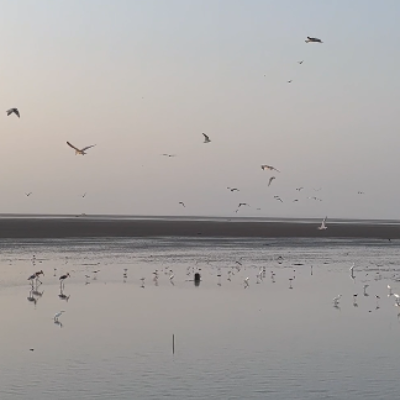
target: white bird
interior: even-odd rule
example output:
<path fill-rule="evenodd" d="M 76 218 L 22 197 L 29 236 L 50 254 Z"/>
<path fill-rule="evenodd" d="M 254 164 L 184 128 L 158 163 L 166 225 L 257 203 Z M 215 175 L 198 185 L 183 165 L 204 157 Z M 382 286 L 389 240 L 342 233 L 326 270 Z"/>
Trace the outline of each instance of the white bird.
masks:
<path fill-rule="evenodd" d="M 292 80 L 288 80 L 287 83 L 290 83 L 288 84 L 292 83 Z"/>
<path fill-rule="evenodd" d="M 327 217 L 326 217 L 322 220 L 321 224 L 322 225 L 318 227 L 318 230 L 326 230 L 327 228 L 326 223 Z"/>
<path fill-rule="evenodd" d="M 273 175 L 269 180 L 268 184 L 268 188 L 270 186 L 274 179 L 276 179 L 275 175 L 274 177 Z"/>
<path fill-rule="evenodd" d="M 171 282 L 174 278 L 174 274 L 172 272 L 170 276 L 169 275 L 169 279 Z"/>
<path fill-rule="evenodd" d="M 388 297 L 392 296 L 393 294 L 392 289 L 390 285 L 387 285 L 388 291 L 389 289 Z"/>
<path fill-rule="evenodd" d="M 61 312 L 57 312 L 54 316 L 54 321 L 57 322 L 59 318 L 65 311 L 59 311 Z"/>
<path fill-rule="evenodd" d="M 93 145 L 87 146 L 81 149 L 79 149 L 73 145 L 69 142 L 67 140 L 67 145 L 75 150 L 75 155 L 83 155 L 87 154 L 86 151 L 87 150 L 91 148 L 96 146 L 97 145 Z"/>
<path fill-rule="evenodd" d="M 184 203 L 185 202 L 180 202 L 177 204 L 183 205 L 181 206 L 186 207 Z"/>
<path fill-rule="evenodd" d="M 393 294 L 393 295 L 395 298 L 395 302 L 397 306 L 400 306 L 400 295 L 396 293 Z"/>
<path fill-rule="evenodd" d="M 321 40 L 321 39 L 310 37 L 307 36 L 307 39 L 304 41 L 307 43 L 324 43 Z"/>
<path fill-rule="evenodd" d="M 363 292 L 364 296 L 369 296 L 369 294 L 367 292 L 367 288 L 370 286 L 367 284 L 365 284 L 363 288 Z"/>
<path fill-rule="evenodd" d="M 261 165 L 261 169 L 264 170 L 266 170 L 267 168 L 267 170 L 280 172 L 279 170 L 272 166 L 264 164 L 265 165 Z"/>
<path fill-rule="evenodd" d="M 333 299 L 334 306 L 337 306 L 339 303 L 339 301 L 342 296 L 342 294 L 340 294 Z"/>
<path fill-rule="evenodd" d="M 245 287 L 248 287 L 249 285 L 249 277 L 246 277 L 244 280 Z"/>
<path fill-rule="evenodd" d="M 12 115 L 10 114 L 15 113 L 18 117 L 19 118 L 20 118 L 20 114 L 18 109 L 16 108 L 12 108 L 6 111 L 7 112 L 7 116 Z"/>
<path fill-rule="evenodd" d="M 281 196 L 274 196 L 274 199 L 283 203 L 283 200 L 279 197 Z"/>
<path fill-rule="evenodd" d="M 354 278 L 354 269 L 355 263 L 353 263 L 349 270 L 350 270 L 351 277 Z"/>
<path fill-rule="evenodd" d="M 239 203 L 238 206 L 239 209 L 241 206 L 246 206 L 250 207 L 248 203 Z"/>
<path fill-rule="evenodd" d="M 211 141 L 209 137 L 209 136 L 204 133 L 201 134 L 204 136 L 204 142 L 202 143 L 210 143 Z"/>

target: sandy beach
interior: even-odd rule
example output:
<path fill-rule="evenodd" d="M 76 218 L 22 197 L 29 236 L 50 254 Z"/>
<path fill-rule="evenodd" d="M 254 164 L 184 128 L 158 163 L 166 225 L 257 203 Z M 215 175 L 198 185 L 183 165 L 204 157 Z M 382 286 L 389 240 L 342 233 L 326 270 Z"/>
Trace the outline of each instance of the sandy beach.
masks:
<path fill-rule="evenodd" d="M 237 238 L 241 237 L 276 238 L 359 238 L 400 239 L 400 229 L 398 224 L 365 222 L 329 222 L 327 231 L 318 231 L 319 222 L 260 222 L 237 220 L 174 220 L 137 219 L 73 217 L 57 218 L 44 218 L 20 217 L 18 218 L 0 218 L 0 238 L 14 238 L 27 239 L 32 238 L 121 237 L 194 237 L 198 236 L 207 237 L 216 237 Z"/>

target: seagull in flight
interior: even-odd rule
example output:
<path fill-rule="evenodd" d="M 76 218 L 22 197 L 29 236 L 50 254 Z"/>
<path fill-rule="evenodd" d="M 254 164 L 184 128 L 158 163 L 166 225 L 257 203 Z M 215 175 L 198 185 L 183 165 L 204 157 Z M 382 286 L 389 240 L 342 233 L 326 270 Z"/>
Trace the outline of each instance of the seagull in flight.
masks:
<path fill-rule="evenodd" d="M 275 175 L 274 177 L 273 175 L 269 180 L 268 184 L 268 188 L 270 186 L 274 179 L 276 179 Z"/>
<path fill-rule="evenodd" d="M 283 203 L 283 200 L 279 197 L 281 196 L 274 196 L 274 199 Z"/>
<path fill-rule="evenodd" d="M 327 217 L 325 217 L 322 221 L 321 226 L 318 227 L 318 230 L 326 230 L 327 228 L 326 223 Z"/>
<path fill-rule="evenodd" d="M 228 187 L 226 188 L 232 192 L 237 191 L 241 191 L 237 188 L 234 188 Z"/>
<path fill-rule="evenodd" d="M 358 194 L 361 195 L 366 194 L 362 191 L 358 191 Z"/>
<path fill-rule="evenodd" d="M 281 172 L 274 167 L 269 165 L 264 165 L 266 164 L 262 165 L 261 164 L 261 168 L 262 170 L 266 170 L 267 168 L 267 170 Z"/>
<path fill-rule="evenodd" d="M 300 187 L 295 189 L 300 192 L 300 191 L 304 189 L 304 187 Z"/>
<path fill-rule="evenodd" d="M 85 198 L 87 193 L 86 192 L 80 197 Z"/>
<path fill-rule="evenodd" d="M 172 154 L 168 154 L 164 153 L 163 155 L 162 153 L 162 156 L 169 157 L 169 158 L 172 157 L 176 157 L 176 155 Z"/>
<path fill-rule="evenodd" d="M 202 143 L 210 143 L 211 141 L 209 137 L 209 136 L 204 133 L 201 134 L 204 136 L 204 142 Z"/>
<path fill-rule="evenodd" d="M 7 112 L 7 116 L 9 116 L 13 113 L 15 113 L 18 117 L 19 118 L 20 118 L 20 114 L 18 109 L 16 108 L 10 108 L 10 109 L 5 112 Z"/>
<path fill-rule="evenodd" d="M 29 192 L 24 194 L 27 196 L 28 198 L 32 193 L 33 192 Z"/>
<path fill-rule="evenodd" d="M 298 61 L 298 64 L 301 64 L 299 65 L 303 64 L 304 60 L 300 60 L 302 61 Z"/>
<path fill-rule="evenodd" d="M 290 83 L 288 84 L 292 83 L 292 80 L 288 80 L 287 83 Z"/>
<path fill-rule="evenodd" d="M 238 206 L 239 209 L 241 206 L 246 206 L 250 207 L 248 203 L 239 203 Z"/>
<path fill-rule="evenodd" d="M 91 148 L 96 146 L 97 145 L 93 145 L 87 146 L 81 149 L 79 149 L 73 145 L 69 142 L 67 140 L 67 145 L 75 150 L 75 155 L 85 155 L 87 150 Z"/>
<path fill-rule="evenodd" d="M 177 204 L 183 205 L 181 206 L 186 207 L 184 203 L 185 202 L 180 202 Z"/>
<path fill-rule="evenodd" d="M 307 43 L 323 43 L 321 39 L 317 38 L 309 37 L 307 35 L 307 39 L 304 41 Z"/>

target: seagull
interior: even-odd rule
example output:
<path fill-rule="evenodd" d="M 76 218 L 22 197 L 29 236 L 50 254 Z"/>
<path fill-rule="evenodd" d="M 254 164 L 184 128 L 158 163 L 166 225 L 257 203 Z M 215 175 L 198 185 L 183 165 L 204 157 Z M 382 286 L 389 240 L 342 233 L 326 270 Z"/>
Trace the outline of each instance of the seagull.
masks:
<path fill-rule="evenodd" d="M 300 191 L 304 189 L 304 187 L 300 187 L 295 189 L 300 192 Z"/>
<path fill-rule="evenodd" d="M 298 199 L 294 199 L 293 202 L 298 202 L 299 200 Z"/>
<path fill-rule="evenodd" d="M 264 165 L 266 164 L 262 165 L 261 164 L 261 169 L 264 170 L 268 169 L 268 170 L 272 171 L 274 170 L 278 172 L 281 172 L 274 167 L 269 165 Z"/>
<path fill-rule="evenodd" d="M 27 196 L 28 198 L 32 193 L 33 192 L 29 192 L 24 194 Z"/>
<path fill-rule="evenodd" d="M 73 145 L 69 142 L 67 140 L 67 145 L 75 150 L 75 155 L 85 155 L 87 150 L 95 146 L 97 145 L 93 145 L 87 146 L 81 149 L 79 149 Z"/>
<path fill-rule="evenodd" d="M 274 179 L 277 179 L 275 178 L 277 177 L 273 176 L 269 179 L 268 186 L 269 187 Z"/>
<path fill-rule="evenodd" d="M 290 83 L 288 84 L 292 83 L 292 80 L 288 80 L 287 83 Z"/>
<path fill-rule="evenodd" d="M 19 118 L 20 118 L 20 114 L 18 109 L 16 108 L 12 108 L 6 111 L 7 112 L 7 116 L 12 115 L 10 114 L 15 113 L 18 117 Z"/>
<path fill-rule="evenodd" d="M 210 143 L 211 141 L 209 137 L 209 136 L 204 133 L 201 134 L 204 136 L 204 143 Z"/>
<path fill-rule="evenodd" d="M 232 192 L 237 191 L 241 191 L 237 188 L 234 188 L 228 187 L 226 188 Z"/>
<path fill-rule="evenodd" d="M 302 61 L 298 61 L 298 64 L 301 64 L 299 65 L 303 64 L 304 60 L 300 60 Z"/>
<path fill-rule="evenodd" d="M 367 284 L 365 284 L 363 288 L 363 292 L 364 296 L 369 296 L 369 294 L 367 292 L 367 288 L 370 286 Z"/>
<path fill-rule="evenodd" d="M 304 41 L 307 43 L 324 43 L 321 40 L 321 39 L 310 37 L 307 36 L 307 39 Z"/>
<path fill-rule="evenodd" d="M 333 301 L 334 306 L 338 306 L 339 302 L 339 301 L 342 296 L 340 293 L 339 295 L 334 298 Z"/>
<path fill-rule="evenodd" d="M 239 209 L 241 206 L 247 206 L 251 207 L 246 203 L 239 203 L 238 206 Z"/>
<path fill-rule="evenodd" d="M 278 196 L 274 196 L 274 199 L 283 203 L 283 200 Z"/>
<path fill-rule="evenodd" d="M 184 203 L 185 202 L 180 202 L 177 204 L 183 205 L 181 206 L 186 207 Z"/>
<path fill-rule="evenodd" d="M 387 287 L 389 291 L 388 297 L 392 296 L 393 294 L 392 289 L 390 285 L 387 285 Z"/>
<path fill-rule="evenodd" d="M 318 230 L 326 230 L 327 228 L 326 223 L 325 225 L 327 218 L 326 216 L 322 221 L 321 226 L 318 227 Z"/>
<path fill-rule="evenodd" d="M 395 297 L 395 301 L 396 305 L 400 306 L 400 295 L 399 295 L 396 293 L 394 293 L 393 296 Z"/>
<path fill-rule="evenodd" d="M 87 193 L 86 192 L 80 197 L 85 198 Z"/>
<path fill-rule="evenodd" d="M 366 194 L 362 191 L 358 191 L 357 194 L 361 195 Z"/>
<path fill-rule="evenodd" d="M 64 311 L 59 311 L 61 312 L 57 312 L 54 316 L 54 321 L 57 322 L 59 317 L 63 314 L 62 313 L 66 312 Z"/>
<path fill-rule="evenodd" d="M 350 270 L 351 277 L 354 278 L 354 269 L 355 263 L 353 263 L 349 270 Z"/>
<path fill-rule="evenodd" d="M 164 153 L 163 155 L 162 153 L 162 156 L 171 157 L 176 157 L 176 155 L 172 154 L 168 154 Z"/>

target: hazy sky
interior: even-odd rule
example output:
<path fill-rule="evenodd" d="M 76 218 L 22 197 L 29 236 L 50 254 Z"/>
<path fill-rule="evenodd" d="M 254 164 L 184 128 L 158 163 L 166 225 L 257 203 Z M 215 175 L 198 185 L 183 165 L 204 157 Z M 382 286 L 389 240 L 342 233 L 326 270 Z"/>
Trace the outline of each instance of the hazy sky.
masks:
<path fill-rule="evenodd" d="M 313 0 L 107 0 L 2 0 L 0 19 L 1 72 L 0 117 L 2 144 L 0 148 L 1 178 L 0 213 L 82 213 L 312 217 L 400 218 L 400 189 L 398 179 L 400 163 L 399 80 L 400 1 L 340 0 L 333 2 Z M 79 147 L 97 144 L 86 156 L 76 156 L 66 144 L 66 139 Z M 18 107 L 22 118 L 7 117 L 5 111 L 11 107 Z M 277 167 L 281 174 L 262 171 L 260 165 L 266 163 Z M 322 38 L 323 44 L 304 43 L 306 36 Z M 235 212 L 238 202 L 248 202 L 252 207 Z M 203 144 L 202 131 L 210 136 L 212 143 Z M 240 187 L 240 193 L 231 193 L 226 186 Z M 161 153 L 177 154 L 175 158 L 162 158 Z M 307 196 L 319 196 L 323 201 L 308 200 Z M 269 176 L 278 178 L 267 188 Z M 273 200 L 274 195 L 280 195 L 284 203 Z M 300 186 L 305 188 L 300 194 L 294 189 Z M 179 205 L 179 200 L 187 203 L 185 209 Z"/>

